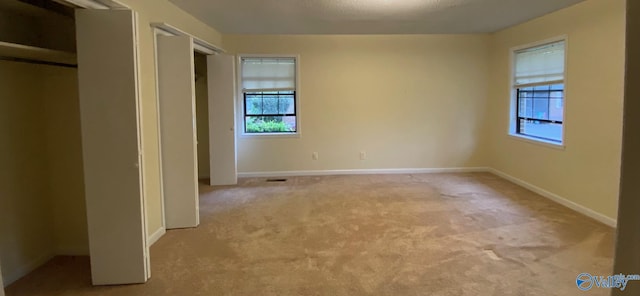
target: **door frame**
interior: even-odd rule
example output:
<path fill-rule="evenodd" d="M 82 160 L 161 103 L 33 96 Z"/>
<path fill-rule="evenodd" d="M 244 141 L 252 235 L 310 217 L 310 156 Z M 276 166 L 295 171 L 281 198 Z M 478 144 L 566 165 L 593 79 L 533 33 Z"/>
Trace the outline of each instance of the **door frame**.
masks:
<path fill-rule="evenodd" d="M 78 9 L 76 13 L 76 22 L 82 30 L 77 30 L 79 69 L 80 110 L 83 123 L 83 154 L 86 179 L 90 175 L 93 181 L 86 184 L 87 206 L 92 269 L 92 280 L 95 285 L 125 284 L 146 282 L 150 276 L 150 268 L 149 247 L 147 241 L 146 191 L 144 177 L 143 133 L 141 123 L 142 119 L 140 91 L 140 74 L 138 17 L 135 11 L 126 9 L 109 11 L 94 9 Z M 118 205 L 104 201 L 102 187 L 108 186 L 97 180 L 106 177 L 94 165 L 110 167 L 111 164 L 104 163 L 98 155 L 105 151 L 94 134 L 103 130 L 112 131 L 105 123 L 91 119 L 94 115 L 108 121 L 113 117 L 98 110 L 103 107 L 130 112 L 135 116 L 135 131 L 129 129 L 128 125 L 119 127 L 127 129 L 125 141 L 130 142 L 134 133 L 136 161 L 132 165 L 137 168 L 137 195 L 139 199 L 140 216 L 129 211 L 126 217 L 131 220 L 131 225 L 113 221 L 107 217 Z M 111 73 L 123 73 L 127 77 L 131 76 L 132 81 L 113 82 L 118 86 L 124 86 L 123 93 L 111 92 L 102 86 L 104 77 L 96 69 L 102 67 L 111 68 L 107 64 L 96 62 L 94 57 L 104 53 L 101 47 L 95 47 L 94 34 L 110 30 L 105 27 L 108 23 L 112 25 L 123 22 L 123 17 L 130 18 L 121 32 L 132 39 L 124 39 L 125 45 L 133 48 L 123 47 L 119 49 L 125 63 L 125 71 L 133 71 L 133 73 L 118 71 Z M 123 156 L 130 152 L 121 149 L 111 168 L 129 175 L 128 157 Z M 132 272 L 116 275 L 124 270 L 122 265 L 131 260 L 138 260 L 138 255 L 142 255 L 142 270 L 133 270 L 128 266 L 123 266 Z M 107 250 L 115 239 L 124 239 L 128 245 L 118 253 Z M 119 100 L 106 100 L 94 89 L 98 84 L 109 94 L 118 96 Z M 129 228 L 141 226 L 140 238 L 128 231 L 117 235 L 113 230 Z M 105 139 L 109 146 L 120 140 L 110 136 Z M 143 254 L 138 254 L 134 247 L 140 239 Z M 124 96 L 133 96 L 135 101 L 132 107 L 128 101 L 123 101 Z M 130 195 L 129 191 L 118 192 L 117 188 L 115 194 Z M 108 224 L 114 224 L 115 229 L 105 225 L 105 218 Z M 83 62 L 89 62 L 87 68 L 83 67 Z M 112 259 L 120 260 L 114 263 Z M 97 220 L 91 221 L 92 216 Z"/>
<path fill-rule="evenodd" d="M 154 71 L 155 87 L 156 119 L 157 133 L 158 164 L 160 180 L 160 187 L 161 223 L 161 227 L 157 236 L 158 237 L 148 237 L 149 245 L 153 245 L 156 241 L 166 233 L 165 197 L 163 180 L 164 180 L 162 160 L 162 147 L 161 124 L 159 79 L 158 62 L 158 48 L 157 35 L 165 35 L 164 31 L 157 28 L 153 28 Z"/>
<path fill-rule="evenodd" d="M 161 228 L 158 234 L 148 238 L 150 247 L 165 234 L 167 229 L 166 220 L 165 197 L 163 182 L 164 178 L 162 162 L 162 146 L 160 100 L 159 70 L 158 63 L 158 35 L 171 36 L 188 36 L 192 38 L 194 51 L 206 55 L 213 55 L 226 52 L 222 48 L 209 43 L 165 22 L 156 22 L 150 24 L 153 31 L 154 68 L 155 82 L 155 93 L 157 126 L 158 150 L 158 159 L 160 179 L 161 211 L 162 219 Z"/>
<path fill-rule="evenodd" d="M 136 106 L 137 110 L 138 130 L 140 178 L 141 193 L 143 198 L 143 218 L 146 246 L 146 256 L 149 257 L 149 248 L 151 245 L 148 240 L 149 236 L 147 208 L 147 188 L 145 182 L 144 166 L 145 162 L 144 157 L 144 132 L 142 127 L 143 117 L 141 106 L 141 101 L 140 56 L 141 58 L 139 42 L 140 34 L 138 16 L 137 12 L 128 5 L 118 0 L 53 0 L 55 1 L 77 9 L 117 10 L 129 10 L 133 11 L 135 20 L 134 21 L 135 53 L 135 82 L 137 86 L 137 91 L 138 101 Z M 146 261 L 148 273 L 148 279 L 150 276 L 150 259 Z M 160 189 L 162 195 L 162 185 Z"/>

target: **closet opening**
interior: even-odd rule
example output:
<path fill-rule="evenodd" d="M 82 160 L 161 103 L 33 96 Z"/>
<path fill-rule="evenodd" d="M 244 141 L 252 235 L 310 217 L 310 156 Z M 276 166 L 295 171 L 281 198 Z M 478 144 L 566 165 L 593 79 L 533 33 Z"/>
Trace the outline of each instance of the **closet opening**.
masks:
<path fill-rule="evenodd" d="M 118 4 L 108 5 L 90 1 L 0 0 L 0 124 L 0 164 L 0 257 L 3 285 L 9 285 L 57 256 L 81 256 L 84 264 L 90 264 L 93 284 L 143 283 L 149 278 L 149 259 L 146 241 L 142 152 L 139 106 L 139 71 L 137 48 L 137 13 Z"/>
<path fill-rule="evenodd" d="M 0 1 L 0 138 L 0 233 L 1 290 L 56 256 L 88 256 L 89 250 L 84 185 L 81 127 L 78 89 L 74 9 L 52 1 L 11 1 Z"/>
<path fill-rule="evenodd" d="M 209 143 L 210 139 L 209 134 L 209 101 L 208 88 L 207 65 L 207 56 L 196 51 L 194 54 L 195 90 L 196 102 L 196 115 L 197 137 L 198 178 L 201 183 L 206 184 L 210 184 L 210 150 Z"/>

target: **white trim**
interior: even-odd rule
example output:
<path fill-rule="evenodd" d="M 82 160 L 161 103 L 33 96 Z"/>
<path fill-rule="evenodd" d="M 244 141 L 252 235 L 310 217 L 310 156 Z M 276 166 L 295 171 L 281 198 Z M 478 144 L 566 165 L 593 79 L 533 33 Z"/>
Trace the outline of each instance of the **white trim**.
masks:
<path fill-rule="evenodd" d="M 134 53 L 135 57 L 134 61 L 135 73 L 136 103 L 139 150 L 139 167 L 139 177 L 142 200 L 142 206 L 141 213 L 143 225 L 142 231 L 144 236 L 148 236 L 149 216 L 147 212 L 148 208 L 147 198 L 149 197 L 148 188 L 145 177 L 146 176 L 145 169 L 146 164 L 144 140 L 144 127 L 143 129 L 144 115 L 142 105 L 141 57 L 139 43 L 140 45 L 139 17 L 137 11 L 132 10 L 133 22 L 134 46 Z M 149 279 L 151 270 L 150 263 L 149 246 L 144 239 L 143 244 L 145 267 L 145 275 L 146 279 Z"/>
<path fill-rule="evenodd" d="M 75 53 L 61 51 L 38 47 L 30 46 L 26 45 L 0 41 L 0 55 L 40 61 L 59 63 L 73 66 L 77 65 L 77 57 Z"/>
<path fill-rule="evenodd" d="M 158 229 L 152 234 L 148 237 L 147 242 L 147 243 L 149 247 L 156 243 L 166 232 L 166 230 L 164 226 L 163 226 Z"/>
<path fill-rule="evenodd" d="M 561 143 L 554 142 L 527 136 L 526 135 L 514 134 L 507 135 L 515 140 L 516 140 L 533 144 L 542 146 L 559 150 L 565 150 L 565 145 Z"/>
<path fill-rule="evenodd" d="M 4 278 L 3 279 L 5 286 L 9 286 L 16 281 L 25 276 L 46 263 L 50 260 L 55 256 L 52 252 L 48 252 L 33 260 L 10 271 L 4 271 L 3 274 Z"/>
<path fill-rule="evenodd" d="M 514 82 L 513 84 L 514 88 L 522 88 L 540 86 L 558 84 L 564 84 L 565 82 L 565 80 L 563 79 L 561 80 L 557 80 L 540 82 L 530 83 L 517 84 Z M 564 73 L 563 71 L 563 75 L 564 77 Z"/>
<path fill-rule="evenodd" d="M 215 45 L 209 43 L 178 28 L 172 25 L 162 22 L 155 22 L 150 24 L 151 26 L 164 32 L 161 34 L 168 35 L 172 34 L 178 36 L 188 36 L 192 37 L 195 51 L 206 55 L 210 55 L 222 53 L 225 53 L 225 50 Z"/>
<path fill-rule="evenodd" d="M 566 132 L 567 104 L 569 95 L 567 90 L 568 72 L 569 35 L 565 34 L 560 36 L 552 37 L 547 39 L 513 47 L 510 48 L 509 63 L 510 71 L 509 82 L 509 123 L 507 131 L 507 135 L 510 136 L 519 137 L 527 142 L 535 144 L 537 142 L 547 146 L 549 144 L 559 146 L 564 149 L 566 142 Z M 563 41 L 564 41 L 564 73 L 562 82 L 564 85 L 563 114 L 562 135 L 561 143 L 559 144 L 550 142 L 536 138 L 523 136 L 516 133 L 516 104 L 515 100 L 517 100 L 516 88 L 526 86 L 526 84 L 518 85 L 515 84 L 515 70 L 516 64 L 515 62 L 516 52 L 526 49 L 553 43 Z M 551 81 L 556 83 L 559 81 Z"/>
<path fill-rule="evenodd" d="M 141 72 L 141 66 L 140 62 L 141 58 L 140 49 L 140 37 L 138 15 L 138 11 L 130 10 L 132 15 L 134 51 L 134 58 L 135 88 L 136 94 L 135 99 L 137 128 L 138 132 L 137 136 L 138 140 L 138 166 L 139 174 L 140 194 L 142 198 L 141 203 L 142 231 L 144 237 L 148 236 L 148 222 L 149 216 L 147 213 L 147 206 L 148 190 L 146 180 L 145 166 L 146 164 L 144 140 L 144 131 L 143 127 L 144 117 L 142 110 L 142 97 L 141 93 L 142 89 Z M 146 279 L 150 278 L 150 271 L 149 248 L 144 239 L 143 244 L 143 248 L 145 264 L 145 268 L 144 272 Z"/>
<path fill-rule="evenodd" d="M 158 163 L 160 183 L 161 214 L 162 218 L 161 228 L 166 228 L 165 202 L 164 185 L 164 181 L 162 159 L 162 150 L 161 127 L 160 101 L 160 97 L 158 72 L 158 35 L 165 31 L 158 28 L 154 28 L 153 41 L 154 49 L 154 67 L 155 71 L 154 75 L 155 83 L 155 97 L 157 126 L 156 133 L 157 133 Z"/>
<path fill-rule="evenodd" d="M 259 89 L 248 89 L 242 88 L 242 92 L 263 92 L 286 91 L 296 91 L 296 89 L 294 88 L 279 88 L 263 89 L 265 88 Z"/>
<path fill-rule="evenodd" d="M 506 180 L 532 191 L 559 204 L 611 227 L 616 228 L 617 224 L 617 220 L 604 215 L 582 205 L 576 203 L 542 188 L 493 168 L 489 167 L 461 167 L 457 168 L 415 168 L 393 169 L 357 169 L 335 170 L 316 170 L 294 171 L 249 172 L 238 173 L 238 177 L 247 178 L 262 177 L 260 178 L 275 177 L 310 176 L 352 175 L 389 174 L 415 174 L 438 173 L 463 173 L 486 172 L 491 173 Z"/>
<path fill-rule="evenodd" d="M 130 7 L 118 0 L 53 0 L 56 2 L 69 6 L 87 9 L 106 9 L 104 10 L 113 9 L 130 9 Z"/>
<path fill-rule="evenodd" d="M 237 110 L 236 122 L 237 128 L 237 134 L 239 138 L 300 138 L 302 134 L 302 114 L 301 101 L 302 94 L 300 80 L 300 66 L 301 58 L 299 54 L 236 54 L 236 68 L 237 94 L 236 102 L 239 107 Z M 295 99 L 296 115 L 296 133 L 245 133 L 244 102 L 244 90 L 242 87 L 242 59 L 246 57 L 249 58 L 295 58 L 295 88 L 294 90 L 296 95 Z"/>
<path fill-rule="evenodd" d="M 356 169 L 334 170 L 317 170 L 295 171 L 282 171 L 260 172 L 250 172 L 238 173 L 238 177 L 242 177 L 246 178 L 251 177 L 278 177 L 301 176 L 319 176 L 342 175 L 360 175 L 383 174 L 412 174 L 435 173 L 459 173 L 482 172 L 488 172 L 490 169 L 486 167 L 462 167 L 458 168 L 407 168 L 385 169 Z"/>
<path fill-rule="evenodd" d="M 512 47 L 511 50 L 512 53 L 526 49 L 545 45 L 565 40 L 565 42 L 568 38 L 568 34 L 564 34 L 562 35 L 561 35 L 549 38 L 539 41 L 537 41 L 522 45 Z M 566 61 L 565 59 L 565 63 L 566 65 Z M 565 50 L 566 52 L 566 47 Z M 565 69 L 566 71 L 566 66 Z"/>
<path fill-rule="evenodd" d="M 161 28 L 151 26 L 155 34 L 154 33 L 154 37 L 157 37 L 157 35 L 170 36 L 176 36 L 176 35 L 170 32 L 166 31 Z"/>
<path fill-rule="evenodd" d="M 271 138 L 300 138 L 301 136 L 299 132 L 283 133 L 273 132 L 275 133 L 244 133 L 244 127 L 240 127 L 241 129 L 239 136 L 241 138 L 259 139 L 264 138 L 264 139 Z"/>
<path fill-rule="evenodd" d="M 611 218 L 582 205 L 576 203 L 558 195 L 532 184 L 493 168 L 489 168 L 488 171 L 495 175 L 519 185 L 555 202 L 593 219 L 616 229 L 617 223 L 616 219 Z"/>
<path fill-rule="evenodd" d="M 70 4 L 75 7 L 78 7 L 88 9 L 109 9 L 110 7 L 100 2 L 95 1 L 77 0 L 64 0 L 60 1 L 55 1 L 57 2 L 61 2 L 64 4 Z"/>

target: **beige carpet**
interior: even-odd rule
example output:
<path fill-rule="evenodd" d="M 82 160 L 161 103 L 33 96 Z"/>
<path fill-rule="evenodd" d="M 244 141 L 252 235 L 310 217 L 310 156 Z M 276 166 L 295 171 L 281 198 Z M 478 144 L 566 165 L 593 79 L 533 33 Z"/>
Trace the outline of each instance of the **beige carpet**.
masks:
<path fill-rule="evenodd" d="M 201 226 L 195 229 L 170 231 L 152 247 L 152 278 L 147 284 L 112 287 L 91 287 L 88 257 L 59 257 L 8 288 L 6 295 L 486 295 L 608 295 L 610 291 L 596 288 L 589 292 L 579 291 L 575 284 L 576 275 L 585 272 L 604 276 L 611 274 L 614 230 L 491 174 L 442 174 L 297 177 L 282 183 L 268 183 L 263 179 L 243 179 L 238 186 L 213 188 L 201 186 Z"/>

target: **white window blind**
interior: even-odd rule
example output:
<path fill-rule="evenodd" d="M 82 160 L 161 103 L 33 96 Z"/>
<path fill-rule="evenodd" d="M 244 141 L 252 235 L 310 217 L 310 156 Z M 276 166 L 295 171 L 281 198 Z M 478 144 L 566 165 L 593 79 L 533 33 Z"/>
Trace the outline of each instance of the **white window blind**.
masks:
<path fill-rule="evenodd" d="M 257 91 L 295 91 L 296 85 L 295 58 L 242 58 L 242 87 L 244 92 Z"/>
<path fill-rule="evenodd" d="M 515 77 L 514 86 L 527 86 L 544 84 L 548 84 L 554 82 L 562 82 L 564 79 L 565 57 L 565 41 L 561 41 L 522 50 L 515 52 Z"/>

